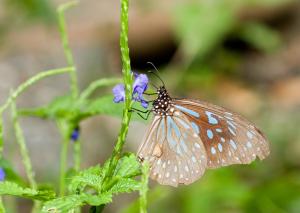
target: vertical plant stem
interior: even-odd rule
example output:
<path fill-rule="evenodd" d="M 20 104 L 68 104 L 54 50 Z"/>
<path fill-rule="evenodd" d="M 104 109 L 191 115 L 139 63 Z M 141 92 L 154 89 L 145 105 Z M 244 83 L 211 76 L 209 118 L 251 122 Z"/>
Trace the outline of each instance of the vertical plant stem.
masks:
<path fill-rule="evenodd" d="M 131 119 L 131 114 L 130 110 L 132 105 L 132 76 L 130 62 L 128 42 L 128 14 L 129 0 L 121 0 L 121 21 L 120 44 L 122 63 L 122 69 L 123 77 L 125 88 L 125 102 L 124 106 L 123 113 L 121 128 L 116 144 L 114 148 L 110 162 L 108 171 L 106 175 L 106 179 L 111 177 L 116 167 L 122 151 L 128 131 L 130 119 Z"/>
<path fill-rule="evenodd" d="M 4 135 L 3 124 L 3 120 L 2 113 L 0 113 L 0 158 L 2 158 L 3 147 L 4 139 Z"/>
<path fill-rule="evenodd" d="M 25 141 L 24 135 L 19 122 L 18 117 L 15 99 L 13 99 L 11 105 L 13 122 L 14 130 L 16 135 L 16 139 L 18 144 L 19 145 L 22 158 L 22 161 L 24 165 L 27 177 L 29 181 L 30 187 L 35 190 L 37 190 L 37 184 L 34 177 L 35 176 L 32 168 L 32 164 L 30 159 L 28 150 Z M 32 212 L 38 212 L 40 207 L 40 202 L 36 200 L 34 200 L 34 204 Z"/>
<path fill-rule="evenodd" d="M 67 159 L 68 155 L 69 137 L 69 128 L 66 122 L 60 121 L 62 122 L 58 122 L 58 126 L 60 130 L 62 137 L 61 149 L 60 158 L 60 171 L 59 192 L 60 196 L 64 196 L 65 195 L 65 191 L 66 173 Z"/>
<path fill-rule="evenodd" d="M 20 148 L 21 155 L 22 159 L 25 169 L 27 177 L 28 177 L 29 183 L 32 189 L 37 189 L 37 185 L 35 180 L 34 177 L 34 173 L 33 171 L 31 162 L 28 151 L 27 146 L 26 146 L 24 137 L 23 132 L 19 123 L 16 106 L 15 102 L 13 101 L 11 105 L 12 110 L 13 124 L 17 142 Z"/>
<path fill-rule="evenodd" d="M 4 206 L 3 203 L 2 197 L 0 197 L 0 211 L 1 213 L 5 213 L 6 211 Z"/>
<path fill-rule="evenodd" d="M 81 151 L 81 145 L 80 140 L 76 141 L 74 143 L 74 169 L 77 173 L 80 169 L 81 160 L 80 162 Z"/>
<path fill-rule="evenodd" d="M 66 171 L 67 157 L 69 141 L 64 139 L 62 143 L 61 149 L 60 160 L 60 192 L 60 196 L 64 196 L 65 194 L 65 187 Z"/>
<path fill-rule="evenodd" d="M 79 93 L 77 75 L 77 70 L 75 66 L 74 61 L 73 55 L 69 44 L 68 35 L 66 28 L 65 13 L 66 10 L 78 4 L 79 1 L 74 0 L 76 1 L 71 1 L 67 3 L 63 4 L 58 7 L 58 12 L 59 28 L 64 51 L 68 65 L 74 67 L 74 68 L 73 72 L 70 72 L 71 86 L 71 91 L 73 99 L 76 100 L 78 97 Z M 76 171 L 79 170 L 81 158 L 80 145 L 78 141 L 78 145 L 75 145 L 73 154 L 74 162 L 74 167 Z M 68 137 L 67 142 L 62 143 L 62 152 L 64 151 L 67 152 L 68 142 L 69 144 L 69 139 Z M 64 187 L 65 180 L 60 179 L 61 187 L 61 195 L 63 195 L 65 186 Z M 64 161 L 62 162 L 61 163 L 61 172 L 65 172 L 66 165 L 62 165 L 62 163 L 66 163 L 66 161 Z M 67 158 L 67 153 L 62 153 L 61 154 L 62 160 L 64 159 L 62 158 Z M 65 173 L 61 173 L 61 178 L 65 177 Z M 71 122 L 68 126 L 72 126 Z"/>
<path fill-rule="evenodd" d="M 78 3 L 78 1 L 72 1 L 67 3 L 66 3 L 59 6 L 57 12 L 58 10 L 59 29 L 63 46 L 64 51 L 67 61 L 68 65 L 74 67 L 73 71 L 71 73 L 70 71 L 71 86 L 71 90 L 72 96 L 75 100 L 77 98 L 78 94 L 78 85 L 77 74 L 77 70 L 74 64 L 74 61 L 70 46 L 69 44 L 67 31 L 66 28 L 65 15 L 65 11 L 71 7 L 77 5 Z"/>
<path fill-rule="evenodd" d="M 140 213 L 147 213 L 147 197 L 148 187 L 149 169 L 150 167 L 148 162 L 146 160 L 143 164 L 142 169 L 141 183 L 140 194 Z"/>

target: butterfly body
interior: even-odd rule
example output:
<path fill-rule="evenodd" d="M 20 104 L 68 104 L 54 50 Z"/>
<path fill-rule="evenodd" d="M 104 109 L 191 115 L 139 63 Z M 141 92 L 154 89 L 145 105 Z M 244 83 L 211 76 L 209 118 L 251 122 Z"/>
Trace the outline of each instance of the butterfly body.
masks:
<path fill-rule="evenodd" d="M 269 144 L 264 135 L 252 124 L 242 117 L 223 108 L 218 106 L 197 100 L 185 99 L 172 99 L 163 85 L 157 90 L 158 97 L 154 100 L 152 110 L 154 118 L 150 127 L 138 151 L 138 156 L 141 161 L 145 160 L 149 161 L 151 170 L 150 173 L 151 178 L 165 185 L 177 186 L 179 184 L 189 184 L 200 178 L 208 168 L 216 168 L 233 164 L 247 164 L 253 161 L 257 156 L 263 160 L 269 153 Z"/>

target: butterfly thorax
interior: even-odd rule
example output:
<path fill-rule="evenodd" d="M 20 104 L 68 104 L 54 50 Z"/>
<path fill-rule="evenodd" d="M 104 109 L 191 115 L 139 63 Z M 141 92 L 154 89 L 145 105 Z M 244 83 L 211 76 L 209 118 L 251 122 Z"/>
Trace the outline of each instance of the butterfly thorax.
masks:
<path fill-rule="evenodd" d="M 164 86 L 161 86 L 157 91 L 158 96 L 153 102 L 153 113 L 157 115 L 165 116 L 166 115 L 170 115 L 171 112 L 170 111 L 172 98 L 169 95 L 167 91 Z"/>

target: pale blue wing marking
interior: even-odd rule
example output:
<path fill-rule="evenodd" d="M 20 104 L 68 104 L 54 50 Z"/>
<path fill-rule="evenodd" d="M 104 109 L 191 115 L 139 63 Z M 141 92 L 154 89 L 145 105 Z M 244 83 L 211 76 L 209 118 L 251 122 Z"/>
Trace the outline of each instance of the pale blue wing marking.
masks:
<path fill-rule="evenodd" d="M 233 129 L 237 129 L 236 128 L 235 124 L 231 121 L 227 121 L 227 122 Z"/>
<path fill-rule="evenodd" d="M 170 147 L 180 155 L 182 155 L 183 152 L 187 153 L 188 152 L 188 148 L 185 140 L 187 136 L 186 132 L 181 132 L 179 126 L 182 128 L 184 128 L 185 131 L 189 131 L 188 129 L 192 128 L 191 127 L 186 121 L 180 118 L 173 117 L 169 116 L 167 116 L 167 137 Z M 174 130 L 175 136 L 172 133 Z"/>
<path fill-rule="evenodd" d="M 209 128 L 207 131 L 207 135 L 209 139 L 212 139 L 213 137 L 213 133 Z"/>
<path fill-rule="evenodd" d="M 186 152 L 187 154 L 188 150 L 188 149 L 184 141 L 184 140 L 181 139 L 180 141 L 180 145 L 183 149 L 185 153 Z"/>
<path fill-rule="evenodd" d="M 165 138 L 165 124 L 164 120 L 161 120 L 160 125 L 158 131 L 160 131 L 161 135 L 157 134 L 157 141 L 161 144 L 162 144 Z M 161 138 L 158 137 L 160 136 Z"/>
<path fill-rule="evenodd" d="M 176 142 L 175 140 L 172 136 L 172 131 L 174 128 L 175 133 L 178 138 L 180 137 L 180 133 L 178 128 L 171 117 L 168 116 L 167 119 L 167 135 L 168 141 L 170 145 L 171 148 L 172 146 L 172 148 L 176 146 Z M 176 126 L 175 128 L 173 127 Z"/>
<path fill-rule="evenodd" d="M 191 122 L 192 127 L 197 134 L 201 133 L 200 132 L 199 126 L 195 123 L 193 122 Z"/>
<path fill-rule="evenodd" d="M 192 110 L 179 105 L 175 105 L 175 107 L 183 112 L 187 113 L 192 116 L 199 118 L 200 117 L 199 113 L 196 112 Z"/>
<path fill-rule="evenodd" d="M 234 142 L 231 138 L 230 141 L 231 142 L 229 142 L 232 147 L 236 150 L 237 148 L 237 144 L 236 146 L 235 140 Z"/>
<path fill-rule="evenodd" d="M 211 124 L 218 124 L 218 120 L 215 118 L 211 116 L 214 114 L 208 111 L 205 111 L 205 115 L 206 114 L 208 118 L 208 122 Z"/>
<path fill-rule="evenodd" d="M 184 126 L 185 129 L 189 129 L 190 127 L 185 121 L 179 118 L 175 118 L 174 116 L 174 120 L 179 122 L 182 126 Z"/>

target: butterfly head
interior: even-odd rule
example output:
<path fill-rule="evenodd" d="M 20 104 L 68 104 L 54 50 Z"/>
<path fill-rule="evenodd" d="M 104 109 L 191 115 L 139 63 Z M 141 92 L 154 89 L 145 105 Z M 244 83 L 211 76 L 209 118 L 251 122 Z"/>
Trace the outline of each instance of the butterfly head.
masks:
<path fill-rule="evenodd" d="M 158 97 L 154 100 L 153 105 L 153 110 L 154 114 L 161 115 L 168 115 L 169 110 L 171 102 L 171 98 L 168 93 L 165 87 L 163 86 L 162 86 L 157 89 L 157 91 Z"/>

